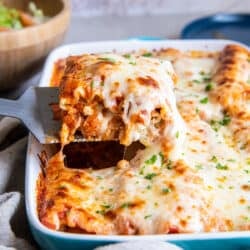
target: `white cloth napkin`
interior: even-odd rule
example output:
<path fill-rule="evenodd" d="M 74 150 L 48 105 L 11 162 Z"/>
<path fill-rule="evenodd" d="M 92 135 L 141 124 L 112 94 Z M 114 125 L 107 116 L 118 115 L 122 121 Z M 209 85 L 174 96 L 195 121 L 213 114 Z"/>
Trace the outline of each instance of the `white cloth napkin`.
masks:
<path fill-rule="evenodd" d="M 29 229 L 25 212 L 24 197 L 24 184 L 25 162 L 27 142 L 27 137 L 22 138 L 3 148 L 1 146 L 8 137 L 17 127 L 19 123 L 16 119 L 10 118 L 3 118 L 0 122 L 0 202 L 0 250 L 34 250 L 39 248 L 33 240 Z M 161 242 L 141 241 L 143 242 L 131 242 L 114 244 L 97 248 L 95 250 L 153 250 L 178 250 L 179 248 L 169 243 Z"/>

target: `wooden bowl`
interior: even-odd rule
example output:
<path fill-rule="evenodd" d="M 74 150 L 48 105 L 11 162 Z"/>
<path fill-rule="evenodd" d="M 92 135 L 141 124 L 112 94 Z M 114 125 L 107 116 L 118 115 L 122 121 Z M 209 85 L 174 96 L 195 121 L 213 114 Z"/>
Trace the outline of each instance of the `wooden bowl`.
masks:
<path fill-rule="evenodd" d="M 44 23 L 19 30 L 6 31 L 0 32 L 0 91 L 16 87 L 20 84 L 18 81 L 22 75 L 27 73 L 35 65 L 43 60 L 53 48 L 57 46 L 61 42 L 68 27 L 70 18 L 70 0 L 31 0 L 41 9 L 42 9 L 45 15 L 50 17 L 50 19 Z M 2 2 L 7 6 L 23 10 L 26 10 L 29 2 L 29 0 L 3 0 Z"/>

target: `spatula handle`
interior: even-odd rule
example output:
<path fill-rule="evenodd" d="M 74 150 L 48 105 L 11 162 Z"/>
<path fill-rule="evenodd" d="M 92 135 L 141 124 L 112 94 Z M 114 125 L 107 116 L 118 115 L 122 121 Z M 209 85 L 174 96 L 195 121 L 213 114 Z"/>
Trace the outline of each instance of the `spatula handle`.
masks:
<path fill-rule="evenodd" d="M 20 118 L 22 111 L 22 107 L 20 107 L 20 103 L 17 101 L 10 100 L 6 99 L 0 98 L 0 115 L 6 116 L 13 117 L 20 119 Z"/>

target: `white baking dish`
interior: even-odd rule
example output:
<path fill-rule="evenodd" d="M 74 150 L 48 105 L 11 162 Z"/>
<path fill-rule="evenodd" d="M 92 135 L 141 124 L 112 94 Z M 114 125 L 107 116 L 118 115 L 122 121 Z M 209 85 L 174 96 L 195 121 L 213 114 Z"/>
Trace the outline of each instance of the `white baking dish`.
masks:
<path fill-rule="evenodd" d="M 46 250 L 53 249 L 65 250 L 91 249 L 96 246 L 113 242 L 135 240 L 154 240 L 169 241 L 186 249 L 225 249 L 229 250 L 244 249 L 250 249 L 250 231 L 222 233 L 181 234 L 163 235 L 131 236 L 106 236 L 82 234 L 78 234 L 59 232 L 51 230 L 42 225 L 38 219 L 36 205 L 36 182 L 38 175 L 41 171 L 37 154 L 44 150 L 49 151 L 49 146 L 39 144 L 34 137 L 30 134 L 28 145 L 26 165 L 26 182 L 25 186 L 26 206 L 28 218 L 33 235 L 41 247 Z M 84 53 L 105 52 L 116 50 L 116 51 L 125 52 L 142 48 L 149 49 L 157 49 L 169 47 L 176 48 L 182 50 L 206 50 L 208 51 L 221 50 L 225 45 L 237 42 L 224 40 L 164 40 L 160 41 L 121 41 L 93 42 L 65 45 L 54 50 L 47 59 L 40 83 L 40 86 L 48 86 L 51 77 L 54 62 L 61 58 L 64 58 L 70 55 L 75 55 Z"/>

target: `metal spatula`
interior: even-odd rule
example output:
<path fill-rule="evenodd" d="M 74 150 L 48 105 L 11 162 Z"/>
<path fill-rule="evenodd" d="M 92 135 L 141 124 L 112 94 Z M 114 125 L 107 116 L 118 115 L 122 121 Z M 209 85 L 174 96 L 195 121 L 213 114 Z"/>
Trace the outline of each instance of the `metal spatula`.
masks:
<path fill-rule="evenodd" d="M 55 143 L 59 142 L 59 138 L 58 133 L 60 129 L 60 122 L 53 119 L 53 114 L 50 105 L 54 103 L 58 103 L 59 89 L 55 87 L 31 87 L 17 100 L 13 101 L 13 100 L 4 99 L 0 98 L 0 115 L 8 116 L 17 118 L 21 120 L 24 124 L 42 144 L 49 143 Z"/>

